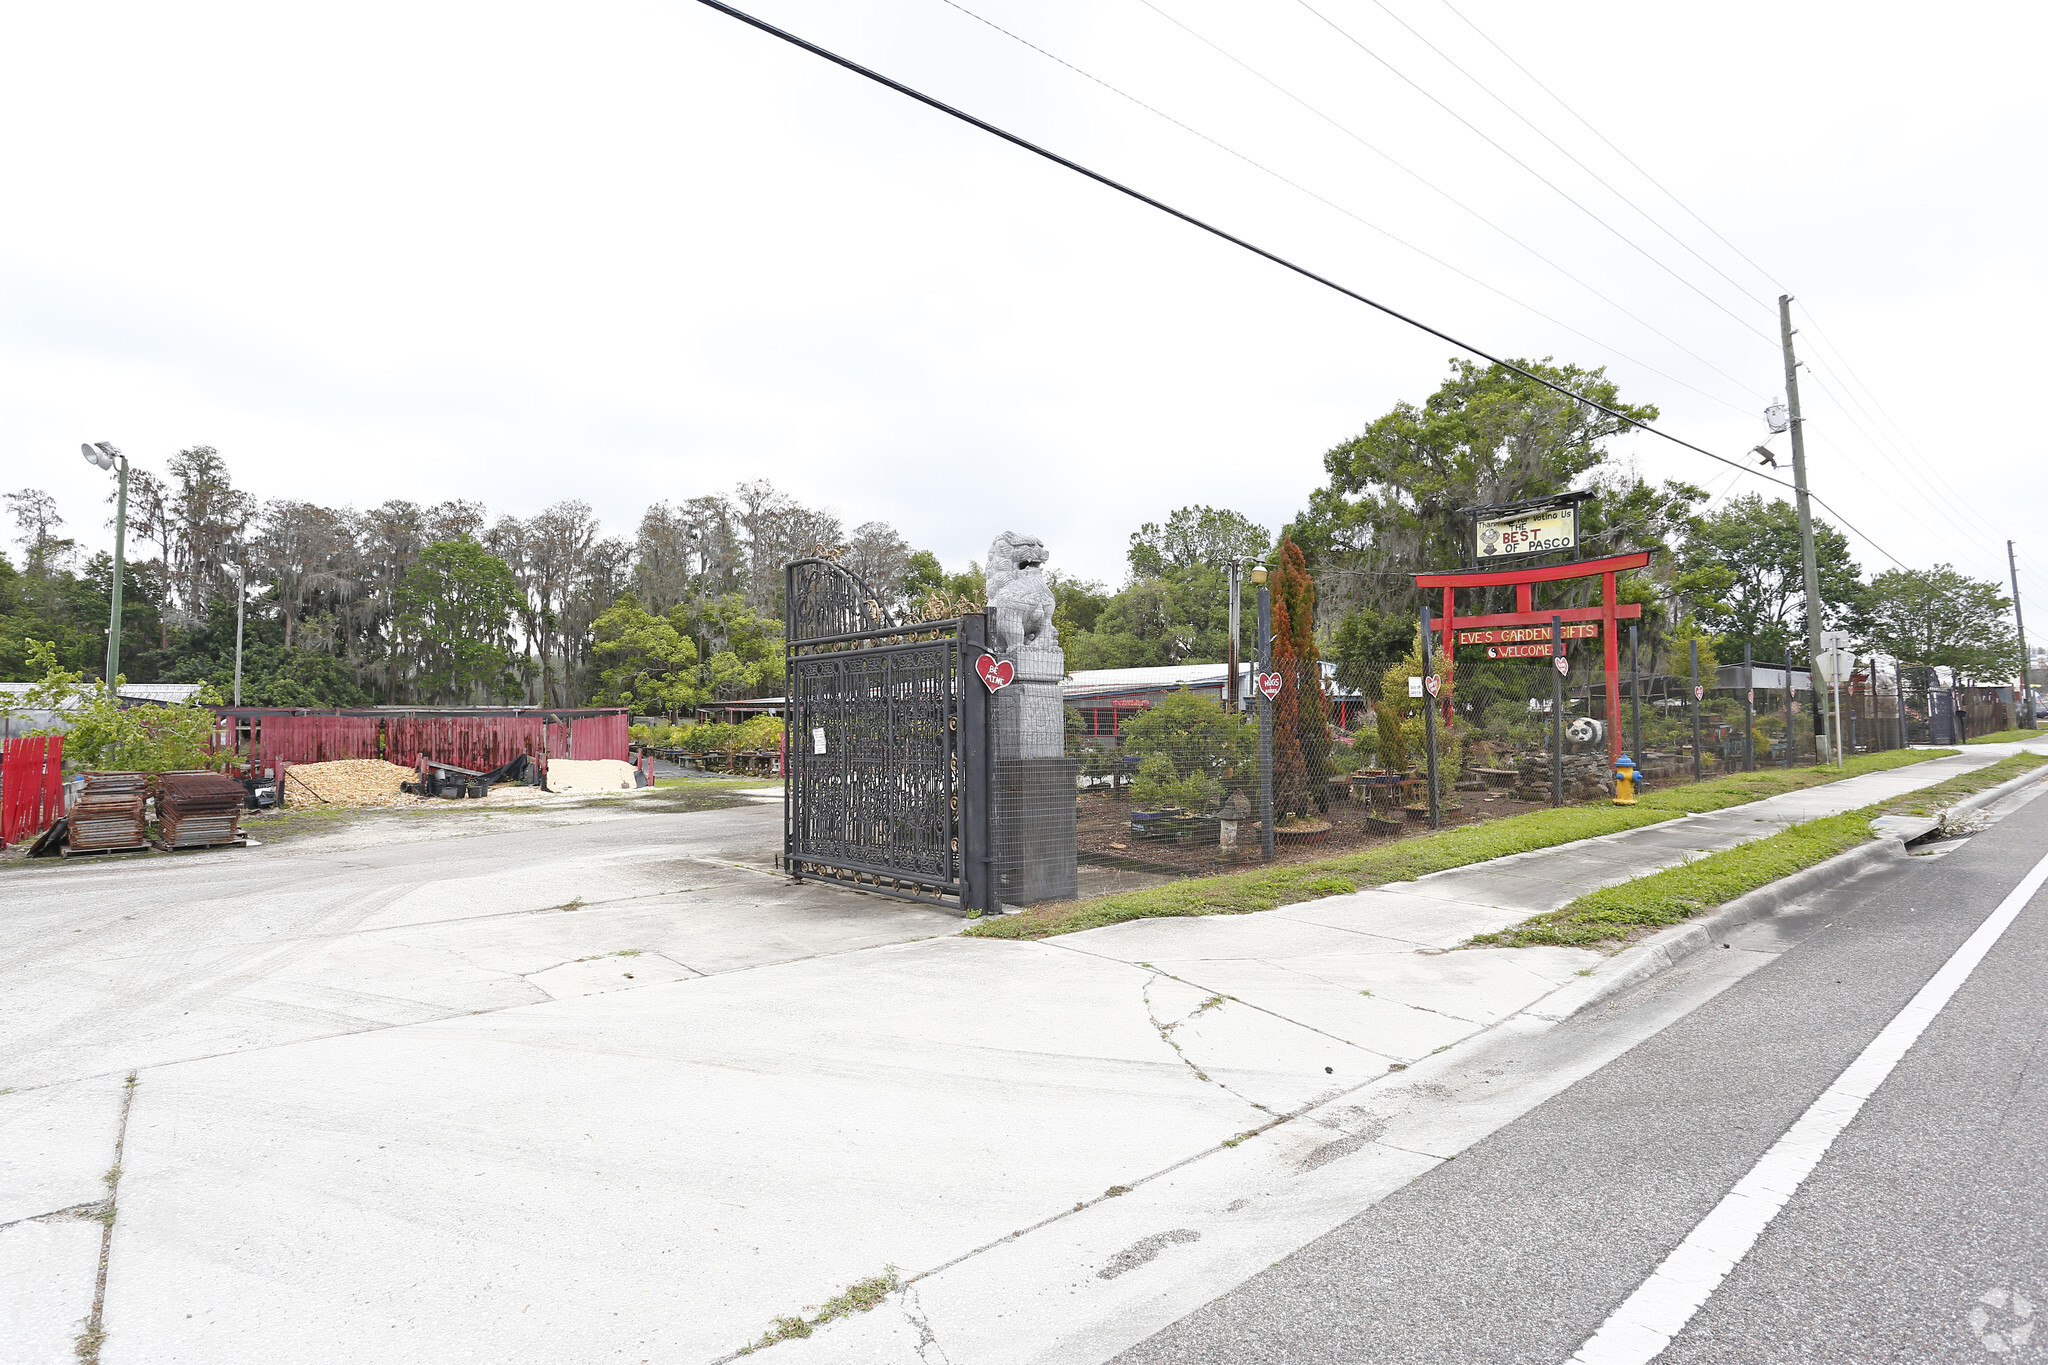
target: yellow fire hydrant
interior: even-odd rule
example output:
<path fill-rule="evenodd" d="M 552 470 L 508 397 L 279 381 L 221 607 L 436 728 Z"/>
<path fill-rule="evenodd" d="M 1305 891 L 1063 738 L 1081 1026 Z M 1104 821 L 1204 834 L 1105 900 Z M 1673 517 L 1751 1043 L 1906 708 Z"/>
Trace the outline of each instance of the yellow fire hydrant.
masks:
<path fill-rule="evenodd" d="M 1628 755 L 1623 754 L 1615 765 L 1614 774 L 1616 793 L 1613 799 L 1613 805 L 1636 805 L 1636 765 Z"/>

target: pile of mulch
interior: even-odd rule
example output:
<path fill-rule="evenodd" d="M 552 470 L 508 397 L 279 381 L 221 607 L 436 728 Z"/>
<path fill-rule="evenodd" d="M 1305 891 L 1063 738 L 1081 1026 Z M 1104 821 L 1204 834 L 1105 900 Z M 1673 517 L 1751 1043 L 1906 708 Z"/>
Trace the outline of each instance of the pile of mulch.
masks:
<path fill-rule="evenodd" d="M 321 763 L 290 765 L 283 780 L 283 795 L 288 806 L 320 805 L 347 808 L 375 808 L 413 805 L 420 799 L 400 791 L 402 783 L 417 779 L 413 769 L 379 760 L 338 760 Z"/>

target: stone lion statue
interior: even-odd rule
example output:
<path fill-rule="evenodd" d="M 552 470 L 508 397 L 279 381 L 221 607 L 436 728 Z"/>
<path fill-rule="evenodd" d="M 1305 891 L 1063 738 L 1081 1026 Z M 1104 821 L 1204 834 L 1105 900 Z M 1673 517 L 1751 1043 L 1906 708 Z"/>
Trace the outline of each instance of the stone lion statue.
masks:
<path fill-rule="evenodd" d="M 1039 539 L 1007 531 L 993 541 L 985 563 L 986 601 L 991 646 L 999 652 L 1010 652 L 1022 646 L 1056 647 L 1059 639 L 1054 623 L 1055 599 L 1041 569 L 1049 554 Z"/>

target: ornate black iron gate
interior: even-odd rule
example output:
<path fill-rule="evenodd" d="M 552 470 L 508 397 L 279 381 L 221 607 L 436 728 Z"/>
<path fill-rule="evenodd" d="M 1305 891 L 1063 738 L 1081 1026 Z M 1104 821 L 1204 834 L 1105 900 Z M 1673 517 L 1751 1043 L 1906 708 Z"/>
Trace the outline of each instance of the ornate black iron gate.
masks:
<path fill-rule="evenodd" d="M 972 916 L 996 909 L 990 831 L 988 695 L 972 666 L 986 646 L 984 616 L 896 625 L 855 574 L 830 560 L 809 557 L 786 565 L 785 868 L 790 874 L 923 901 L 954 901 Z"/>

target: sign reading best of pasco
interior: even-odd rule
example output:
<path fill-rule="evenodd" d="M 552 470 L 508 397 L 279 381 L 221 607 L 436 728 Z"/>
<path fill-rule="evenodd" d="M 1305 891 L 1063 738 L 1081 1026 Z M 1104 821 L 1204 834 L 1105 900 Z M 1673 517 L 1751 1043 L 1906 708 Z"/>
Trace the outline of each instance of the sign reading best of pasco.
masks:
<path fill-rule="evenodd" d="M 1477 557 L 1482 561 L 1575 549 L 1578 544 L 1578 507 L 1574 503 L 1493 518 L 1476 521 Z"/>

